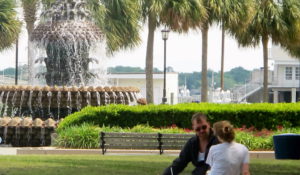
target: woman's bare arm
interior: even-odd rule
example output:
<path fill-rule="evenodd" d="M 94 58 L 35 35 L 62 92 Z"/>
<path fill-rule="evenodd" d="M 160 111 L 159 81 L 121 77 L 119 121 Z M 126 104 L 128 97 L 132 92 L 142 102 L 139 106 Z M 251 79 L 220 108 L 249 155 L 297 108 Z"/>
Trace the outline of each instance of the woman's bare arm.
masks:
<path fill-rule="evenodd" d="M 242 175 L 250 175 L 249 166 L 249 164 L 248 163 L 244 163 L 242 167 Z"/>

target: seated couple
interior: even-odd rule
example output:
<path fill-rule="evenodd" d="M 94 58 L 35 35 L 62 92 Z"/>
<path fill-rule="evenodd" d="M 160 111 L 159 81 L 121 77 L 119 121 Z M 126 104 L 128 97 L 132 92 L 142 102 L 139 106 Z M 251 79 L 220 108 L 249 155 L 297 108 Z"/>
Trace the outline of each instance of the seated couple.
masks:
<path fill-rule="evenodd" d="M 207 173 L 210 175 L 250 175 L 249 168 L 249 156 L 248 149 L 244 145 L 234 142 L 235 135 L 233 126 L 227 121 L 221 121 L 214 124 L 212 130 L 205 114 L 197 113 L 193 115 L 191 120 L 193 129 L 197 135 L 189 139 L 181 151 L 179 157 L 173 161 L 172 165 L 164 170 L 163 175 L 176 175 L 183 171 L 189 162 L 192 162 L 195 167 L 192 173 L 194 175 L 206 175 Z"/>

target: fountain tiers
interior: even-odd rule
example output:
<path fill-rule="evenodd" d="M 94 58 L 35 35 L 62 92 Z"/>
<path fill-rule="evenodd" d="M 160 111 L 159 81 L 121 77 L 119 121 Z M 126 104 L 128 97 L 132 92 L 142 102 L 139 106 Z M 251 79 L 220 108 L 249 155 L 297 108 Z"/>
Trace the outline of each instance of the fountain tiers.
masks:
<path fill-rule="evenodd" d="M 52 86 L 56 85 L 59 86 L 68 86 L 72 85 L 83 86 L 89 83 L 92 78 L 96 78 L 97 76 L 89 70 L 89 65 L 94 59 L 89 57 L 89 53 L 91 48 L 104 39 L 104 35 L 91 19 L 92 15 L 85 1 L 81 0 L 57 0 L 51 4 L 51 8 L 45 9 L 41 15 L 42 20 L 40 22 L 33 32 L 30 39 L 37 44 L 37 47 L 45 49 L 47 56 L 39 58 L 38 62 L 45 62 L 46 66 L 46 72 L 40 73 L 36 77 L 45 77 L 47 85 Z"/>
<path fill-rule="evenodd" d="M 131 87 L 56 87 L 59 86 L 83 86 L 87 84 L 97 77 L 94 73 L 89 70 L 89 64 L 96 60 L 89 57 L 90 50 L 100 42 L 104 42 L 104 36 L 100 28 L 96 26 L 93 20 L 91 11 L 87 8 L 87 4 L 85 0 L 57 0 L 51 3 L 51 7 L 42 11 L 40 22 L 34 30 L 31 36 L 30 40 L 36 44 L 35 46 L 45 50 L 46 55 L 42 55 L 36 62 L 46 63 L 46 72 L 39 73 L 37 77 L 44 77 L 48 86 L 44 87 L 18 86 L 0 86 L 0 116 L 9 116 L 13 119 L 7 118 L 0 118 L 0 137 L 4 137 L 5 143 L 10 143 L 17 146 L 20 145 L 49 145 L 50 132 L 53 132 L 55 127 L 51 126 L 47 127 L 45 122 L 40 119 L 47 119 L 52 118 L 58 121 L 62 118 L 88 105 L 97 106 L 111 104 L 125 104 L 130 105 L 145 104 L 145 100 L 140 99 L 140 92 L 137 88 Z M 35 120 L 26 119 L 22 119 L 14 116 L 30 116 Z M 26 125 L 21 123 L 27 123 Z"/>
<path fill-rule="evenodd" d="M 0 100 L 3 104 L 0 108 L 1 116 L 31 116 L 34 118 L 39 118 L 46 119 L 50 117 L 56 119 L 63 118 L 73 112 L 81 110 L 84 106 L 96 106 L 112 104 L 119 104 L 134 105 L 138 104 L 138 99 L 141 97 L 140 92 L 137 88 L 131 87 L 79 87 L 81 88 L 73 87 L 47 87 L 49 86 L 42 87 L 20 86 L 0 86 Z"/>
<path fill-rule="evenodd" d="M 8 117 L 2 117 L 4 118 L 0 118 L 0 136 L 2 139 L 2 143 L 0 144 L 10 144 L 13 146 L 47 146 L 51 145 L 51 134 L 55 132 L 54 131 L 57 126 L 57 122 L 52 119 L 48 119 L 45 121 L 40 120 L 42 119 L 37 118 L 33 121 L 32 118 L 28 117 L 23 118 L 17 117 L 12 118 Z"/>

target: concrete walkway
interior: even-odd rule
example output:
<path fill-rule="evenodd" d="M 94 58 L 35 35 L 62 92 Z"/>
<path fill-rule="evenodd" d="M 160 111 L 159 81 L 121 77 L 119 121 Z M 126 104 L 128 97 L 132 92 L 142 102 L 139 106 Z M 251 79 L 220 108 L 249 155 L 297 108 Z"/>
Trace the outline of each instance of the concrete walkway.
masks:
<path fill-rule="evenodd" d="M 20 148 L 16 147 L 2 146 L 4 145 L 0 146 L 0 155 L 98 155 L 102 155 L 102 150 L 100 149 L 62 149 L 54 147 L 22 147 Z M 107 155 L 159 155 L 159 151 L 157 150 L 128 150 L 110 149 L 104 154 Z M 250 151 L 250 158 L 253 159 L 275 158 L 274 151 Z M 174 156 L 178 156 L 178 155 L 180 151 L 178 150 L 166 150 L 165 152 L 164 150 L 164 155 Z"/>

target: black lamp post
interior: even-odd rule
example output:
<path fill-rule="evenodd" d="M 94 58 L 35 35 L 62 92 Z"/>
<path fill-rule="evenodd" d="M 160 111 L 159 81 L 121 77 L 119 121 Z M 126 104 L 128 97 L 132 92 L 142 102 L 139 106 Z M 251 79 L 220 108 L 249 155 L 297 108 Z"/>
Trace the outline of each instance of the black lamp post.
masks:
<path fill-rule="evenodd" d="M 166 28 L 161 31 L 162 35 L 162 39 L 164 40 L 164 82 L 163 93 L 162 104 L 166 104 L 167 100 L 166 95 L 166 42 L 168 38 L 169 33 L 170 31 Z"/>

